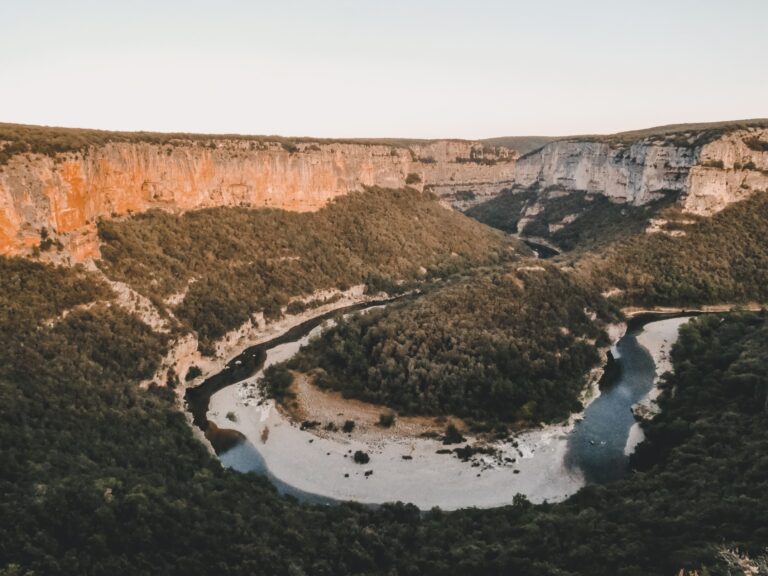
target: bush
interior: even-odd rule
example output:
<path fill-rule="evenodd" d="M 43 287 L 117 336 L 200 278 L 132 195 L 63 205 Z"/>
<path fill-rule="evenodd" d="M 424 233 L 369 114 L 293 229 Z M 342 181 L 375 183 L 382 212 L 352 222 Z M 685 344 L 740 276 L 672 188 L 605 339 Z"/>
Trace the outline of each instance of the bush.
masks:
<path fill-rule="evenodd" d="M 385 428 L 389 428 L 393 426 L 395 422 L 396 416 L 394 413 L 382 413 L 379 417 L 378 425 Z"/>
<path fill-rule="evenodd" d="M 282 402 L 287 398 L 293 398 L 295 395 L 290 390 L 294 377 L 284 364 L 270 366 L 264 370 L 264 373 L 259 383 L 260 388 L 265 396 L 273 398 L 278 402 Z"/>
<path fill-rule="evenodd" d="M 355 463 L 360 464 L 366 464 L 371 460 L 368 454 L 358 449 L 354 454 L 353 458 Z"/>
<path fill-rule="evenodd" d="M 757 137 L 753 137 L 751 138 L 744 139 L 744 143 L 752 150 L 762 152 L 768 152 L 768 141 L 761 140 Z"/>
<path fill-rule="evenodd" d="M 443 445 L 457 444 L 461 443 L 466 441 L 466 440 L 456 427 L 455 425 L 451 423 L 447 426 L 443 440 Z"/>
<path fill-rule="evenodd" d="M 202 371 L 197 365 L 192 365 L 188 370 L 185 377 L 185 381 L 189 382 L 202 375 Z"/>
<path fill-rule="evenodd" d="M 305 302 L 298 300 L 289 303 L 286 308 L 286 312 L 291 315 L 297 315 L 302 313 L 307 310 L 308 306 Z"/>
<path fill-rule="evenodd" d="M 421 176 L 417 173 L 409 173 L 406 178 L 404 182 L 408 185 L 415 184 L 422 182 Z"/>

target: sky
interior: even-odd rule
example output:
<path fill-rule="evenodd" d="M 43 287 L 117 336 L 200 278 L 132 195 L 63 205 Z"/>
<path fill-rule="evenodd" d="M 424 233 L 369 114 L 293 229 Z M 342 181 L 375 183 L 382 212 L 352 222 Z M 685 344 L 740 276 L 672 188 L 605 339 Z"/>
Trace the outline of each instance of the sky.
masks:
<path fill-rule="evenodd" d="M 515 135 L 559 135 L 613 132 L 673 123 L 768 117 L 768 0 L 525 0 L 275 0 L 0 0 L 0 121 L 103 129 L 265 134 L 326 137 L 480 138 Z"/>

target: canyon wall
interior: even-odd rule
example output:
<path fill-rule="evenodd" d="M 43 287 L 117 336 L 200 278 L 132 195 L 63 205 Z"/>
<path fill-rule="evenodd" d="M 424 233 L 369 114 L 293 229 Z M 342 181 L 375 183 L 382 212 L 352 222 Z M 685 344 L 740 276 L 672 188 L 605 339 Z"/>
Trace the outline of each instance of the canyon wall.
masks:
<path fill-rule="evenodd" d="M 756 191 L 768 190 L 768 130 L 757 128 L 729 132 L 707 143 L 696 145 L 696 133 L 690 134 L 691 144 L 678 134 L 673 137 L 650 137 L 629 144 L 609 139 L 573 139 L 556 141 L 520 158 L 515 165 L 515 184 L 523 188 L 536 187 L 543 190 L 583 191 L 604 195 L 614 201 L 640 205 L 668 194 L 678 194 L 684 211 L 704 215 L 709 215 Z"/>
<path fill-rule="evenodd" d="M 462 210 L 470 206 L 492 198 L 502 190 L 511 187 L 514 183 L 516 153 L 506 148 L 488 148 L 476 143 L 469 143 L 461 141 L 439 141 L 413 147 L 412 149 L 419 161 L 417 167 L 412 170 L 420 174 L 427 189 L 444 199 L 454 207 Z"/>
<path fill-rule="evenodd" d="M 471 202 L 476 190 L 480 196 L 497 193 L 513 181 L 515 153 L 503 148 L 493 149 L 467 141 L 438 141 L 410 146 L 354 143 L 303 142 L 288 146 L 278 142 L 214 139 L 207 141 L 175 141 L 171 144 L 141 143 L 111 143 L 91 147 L 84 152 L 49 155 L 30 153 L 16 154 L 0 167 L 0 253 L 10 254 L 25 253 L 40 244 L 44 229 L 54 236 L 76 260 L 98 256 L 96 220 L 159 208 L 173 212 L 223 205 L 278 208 L 300 211 L 317 210 L 336 197 L 369 186 L 400 188 L 406 185 L 430 190 L 454 203 Z"/>
<path fill-rule="evenodd" d="M 298 211 L 317 210 L 334 198 L 370 186 L 400 188 L 406 185 L 433 192 L 459 210 L 490 198 L 506 188 L 537 189 L 544 192 L 529 209 L 528 218 L 549 198 L 573 190 L 605 195 L 614 202 L 641 205 L 667 194 L 675 194 L 686 212 L 709 215 L 757 191 L 768 190 L 768 128 L 747 128 L 727 131 L 702 141 L 700 132 L 655 135 L 629 141 L 620 135 L 555 141 L 518 159 L 517 153 L 504 147 L 493 148 L 474 142 L 455 140 L 392 143 L 309 141 L 292 142 L 220 137 L 175 138 L 166 142 L 122 141 L 89 146 L 82 151 L 41 154 L 30 151 L 0 157 L 0 254 L 25 254 L 39 245 L 46 233 L 62 245 L 62 252 L 79 260 L 99 256 L 96 223 L 100 218 L 118 217 L 157 208 L 175 212 L 217 206 L 272 207 Z M 0 142 L 0 153 L 13 142 Z"/>
<path fill-rule="evenodd" d="M 730 203 L 744 199 L 756 191 L 768 191 L 768 129 L 758 131 L 743 131 L 729 134 L 702 147 L 699 154 L 700 161 L 698 165 L 692 167 L 688 176 L 688 186 L 683 203 L 686 211 L 698 214 L 707 215 L 723 209 Z"/>

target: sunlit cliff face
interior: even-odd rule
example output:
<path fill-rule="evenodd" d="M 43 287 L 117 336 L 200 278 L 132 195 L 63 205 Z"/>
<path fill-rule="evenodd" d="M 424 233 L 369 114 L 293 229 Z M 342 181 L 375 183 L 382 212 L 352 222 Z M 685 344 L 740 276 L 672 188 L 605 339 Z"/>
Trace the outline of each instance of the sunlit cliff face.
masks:
<path fill-rule="evenodd" d="M 586 191 L 607 196 L 614 201 L 640 205 L 671 193 L 678 195 L 684 211 L 707 216 L 757 191 L 768 190 L 768 129 L 748 129 L 728 133 L 702 146 L 687 145 L 685 141 L 651 137 L 623 147 L 597 140 L 556 141 L 518 160 L 516 152 L 465 141 L 441 141 L 404 145 L 304 142 L 289 146 L 275 142 L 232 140 L 176 141 L 172 144 L 111 143 L 79 153 L 64 153 L 52 157 L 39 154 L 18 154 L 0 168 L 0 254 L 23 254 L 39 244 L 44 228 L 62 242 L 64 252 L 78 261 L 99 255 L 95 223 L 101 218 L 111 218 L 158 208 L 176 212 L 215 206 L 271 207 L 297 211 L 317 210 L 338 196 L 370 186 L 386 188 L 413 187 L 432 191 L 458 209 L 486 199 L 511 186 Z"/>
<path fill-rule="evenodd" d="M 345 144 L 299 144 L 292 148 L 276 143 L 223 141 L 193 142 L 170 145 L 114 143 L 90 149 L 85 153 L 63 154 L 52 157 L 36 154 L 15 155 L 0 171 L 0 253 L 20 253 L 39 243 L 42 227 L 61 237 L 70 253 L 78 260 L 99 255 L 94 226 L 96 220 L 139 212 L 152 208 L 181 211 L 214 206 L 272 207 L 296 211 L 317 210 L 336 197 L 369 186 L 400 188 L 407 185 L 418 188 L 439 187 L 436 192 L 450 195 L 458 186 L 481 185 L 486 193 L 496 193 L 512 180 L 515 154 L 504 149 L 491 152 L 469 142 L 438 142 L 409 148 L 383 145 Z"/>

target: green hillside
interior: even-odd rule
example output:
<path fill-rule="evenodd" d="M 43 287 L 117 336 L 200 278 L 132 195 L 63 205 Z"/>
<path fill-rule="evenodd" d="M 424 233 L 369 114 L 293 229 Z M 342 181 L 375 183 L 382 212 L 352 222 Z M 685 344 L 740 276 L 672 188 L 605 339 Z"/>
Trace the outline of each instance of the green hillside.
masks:
<path fill-rule="evenodd" d="M 263 311 L 267 317 L 279 317 L 281 307 L 318 289 L 341 288 L 367 283 L 377 288 L 402 280 L 414 280 L 450 274 L 478 265 L 491 264 L 516 258 L 518 253 L 529 253 L 523 245 L 440 205 L 435 197 L 411 189 L 399 190 L 372 189 L 343 197 L 314 213 L 299 213 L 273 209 L 215 208 L 174 215 L 154 210 L 125 220 L 102 221 L 99 225 L 103 258 L 100 265 L 111 278 L 123 280 L 164 308 L 163 300 L 176 293 L 185 293 L 181 304 L 172 308 L 175 315 L 208 343 L 242 324 L 254 313 Z"/>

